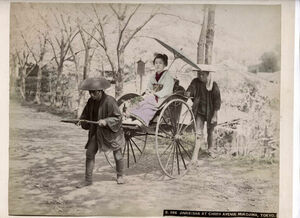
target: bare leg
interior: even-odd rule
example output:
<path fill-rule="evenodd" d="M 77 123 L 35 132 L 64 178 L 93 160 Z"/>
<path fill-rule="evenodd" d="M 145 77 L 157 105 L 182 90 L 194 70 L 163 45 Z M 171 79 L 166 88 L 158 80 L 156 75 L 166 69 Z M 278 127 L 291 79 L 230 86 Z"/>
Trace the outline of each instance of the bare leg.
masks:
<path fill-rule="evenodd" d="M 212 125 L 208 125 L 207 132 L 208 136 L 207 134 L 207 138 L 208 148 L 209 150 L 214 148 L 214 136 L 213 138 L 214 126 Z"/>
<path fill-rule="evenodd" d="M 202 145 L 204 141 L 203 136 L 204 121 L 202 120 L 200 116 L 196 116 L 196 124 L 197 130 L 196 130 L 197 132 L 196 137 L 197 135 L 196 140 L 196 144 L 192 159 L 192 162 L 196 161 L 197 159 L 198 161 L 198 154 L 201 147 L 201 143 Z"/>
<path fill-rule="evenodd" d="M 114 151 L 113 150 L 114 158 L 116 163 L 117 179 L 117 183 L 120 184 L 124 184 L 124 178 L 123 180 L 124 170 L 124 162 L 123 157 L 121 151 L 121 149 L 118 150 Z"/>

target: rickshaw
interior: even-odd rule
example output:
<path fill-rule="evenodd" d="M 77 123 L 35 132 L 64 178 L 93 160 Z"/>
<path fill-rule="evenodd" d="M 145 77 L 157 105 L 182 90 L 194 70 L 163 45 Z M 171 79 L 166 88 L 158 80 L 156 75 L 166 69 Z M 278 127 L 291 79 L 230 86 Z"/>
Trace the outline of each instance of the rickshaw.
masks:
<path fill-rule="evenodd" d="M 173 94 L 163 101 L 159 107 L 158 110 L 148 126 L 143 126 L 131 125 L 122 123 L 125 139 L 125 144 L 122 153 L 126 167 L 129 168 L 136 166 L 139 161 L 143 156 L 149 137 L 154 137 L 154 141 L 155 145 L 155 156 L 156 154 L 161 169 L 165 175 L 171 178 L 178 178 L 184 176 L 188 171 L 191 165 L 193 158 L 198 150 L 196 132 L 196 121 L 191 107 L 187 102 L 189 98 L 185 94 L 185 89 L 179 85 L 179 81 L 175 79 L 175 84 L 173 90 Z M 174 57 L 173 62 L 170 64 L 169 69 L 171 67 L 175 60 L 180 59 L 195 68 L 201 70 L 198 65 L 195 64 L 178 50 L 170 46 L 156 38 L 152 38 L 168 50 L 173 53 Z M 121 111 L 125 112 L 129 102 L 142 96 L 135 93 L 128 93 L 118 98 L 117 103 Z M 111 167 L 115 168 L 113 158 L 112 152 L 103 153 Z M 68 122 L 75 123 L 79 121 L 79 120 L 62 120 L 62 122 Z M 97 124 L 96 121 L 81 120 L 85 122 Z"/>
<path fill-rule="evenodd" d="M 175 81 L 173 92 L 159 107 L 154 117 L 151 121 L 148 127 L 126 124 L 122 124 L 126 141 L 122 152 L 127 169 L 135 166 L 142 157 L 144 153 L 149 137 L 151 136 L 155 138 L 155 151 L 160 167 L 164 174 L 171 178 L 178 178 L 184 176 L 188 171 L 190 167 L 197 140 L 196 133 L 196 124 L 195 117 L 190 106 L 187 102 L 188 98 L 185 94 L 185 89 L 179 85 L 179 80 Z M 170 66 L 171 66 L 176 59 L 179 58 L 199 70 L 200 68 L 179 51 L 171 47 L 157 38 L 152 38 L 174 54 L 174 59 Z M 129 102 L 141 96 L 135 93 L 127 93 L 119 98 L 117 101 L 121 111 L 125 113 Z M 111 153 L 105 153 L 105 156 L 110 165 L 114 168 Z"/>

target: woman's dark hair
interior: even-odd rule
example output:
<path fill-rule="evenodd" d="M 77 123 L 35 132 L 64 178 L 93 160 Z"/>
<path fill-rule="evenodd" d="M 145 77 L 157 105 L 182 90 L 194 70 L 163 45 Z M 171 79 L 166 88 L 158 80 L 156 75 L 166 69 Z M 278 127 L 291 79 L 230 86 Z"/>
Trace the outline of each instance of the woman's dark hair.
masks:
<path fill-rule="evenodd" d="M 155 54 L 155 57 L 153 61 L 153 64 L 155 64 L 155 60 L 158 59 L 162 59 L 166 67 L 168 64 L 168 56 L 167 55 L 158 53 L 159 54 Z"/>

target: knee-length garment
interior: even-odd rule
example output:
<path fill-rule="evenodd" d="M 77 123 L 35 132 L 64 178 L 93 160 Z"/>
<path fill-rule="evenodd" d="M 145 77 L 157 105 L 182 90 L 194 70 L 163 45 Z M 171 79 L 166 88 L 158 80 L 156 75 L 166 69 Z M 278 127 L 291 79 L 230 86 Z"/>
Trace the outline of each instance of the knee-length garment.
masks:
<path fill-rule="evenodd" d="M 90 98 L 87 103 L 80 118 L 81 119 L 96 121 L 98 121 L 101 119 L 106 121 L 107 125 L 103 127 L 95 124 L 82 123 L 81 125 L 83 129 L 89 130 L 89 136 L 88 141 L 86 145 L 86 149 L 90 140 L 95 136 L 99 151 L 117 150 L 124 146 L 125 142 L 124 136 L 121 124 L 122 124 L 122 116 L 116 101 L 112 96 L 107 95 L 104 93 L 99 102 Z"/>

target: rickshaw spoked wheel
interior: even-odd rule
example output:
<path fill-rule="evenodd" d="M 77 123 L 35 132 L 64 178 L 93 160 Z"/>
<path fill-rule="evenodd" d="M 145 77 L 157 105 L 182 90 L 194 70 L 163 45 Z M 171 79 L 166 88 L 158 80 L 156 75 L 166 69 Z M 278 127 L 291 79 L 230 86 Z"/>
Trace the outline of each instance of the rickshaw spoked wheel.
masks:
<path fill-rule="evenodd" d="M 155 136 L 155 144 L 156 152 L 159 163 L 162 170 L 168 177 L 173 178 L 178 178 L 184 176 L 188 172 L 196 143 L 196 124 L 193 112 L 189 106 L 186 102 L 180 99 L 173 99 L 164 106 L 161 112 L 157 121 Z"/>
<path fill-rule="evenodd" d="M 136 130 L 124 128 L 125 144 L 121 151 L 124 159 L 124 165 L 127 169 L 132 167 L 139 161 L 143 154 L 146 144 L 148 135 L 144 133 L 137 133 Z M 124 112 L 123 109 L 125 103 L 129 100 L 139 96 L 138 94 L 134 93 L 129 93 L 120 97 L 117 101 L 118 106 L 121 112 Z M 115 163 L 112 150 L 108 152 L 104 153 L 105 157 L 109 164 L 112 168 L 115 168 Z"/>
<path fill-rule="evenodd" d="M 136 130 L 130 130 L 124 129 L 125 143 L 125 144 L 121 151 L 123 157 L 124 163 L 125 168 L 130 168 L 136 165 L 138 162 L 142 157 L 146 146 L 148 135 L 145 133 L 138 133 L 134 131 Z M 106 159 L 112 168 L 115 168 L 115 163 L 112 150 L 108 152 L 104 153 Z"/>

